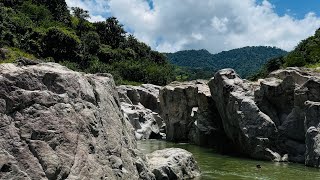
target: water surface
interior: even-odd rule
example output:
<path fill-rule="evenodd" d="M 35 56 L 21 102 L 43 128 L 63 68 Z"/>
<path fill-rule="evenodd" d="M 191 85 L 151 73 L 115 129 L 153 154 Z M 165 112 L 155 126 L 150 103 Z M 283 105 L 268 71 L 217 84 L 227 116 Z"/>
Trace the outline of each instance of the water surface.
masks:
<path fill-rule="evenodd" d="M 214 152 L 214 150 L 209 149 L 187 144 L 176 144 L 163 141 L 153 140 L 146 141 L 138 141 L 138 148 L 144 153 L 149 153 L 158 150 L 171 147 L 182 148 L 192 152 L 194 156 L 200 167 L 202 174 L 201 180 L 219 179 L 228 180 L 250 180 L 254 179 L 269 180 L 313 180 L 320 179 L 320 169 L 306 167 L 302 164 L 290 163 L 279 163 L 259 161 L 241 158 L 232 157 L 218 154 Z M 258 164 L 260 164 L 262 168 L 257 170 L 256 166 Z"/>

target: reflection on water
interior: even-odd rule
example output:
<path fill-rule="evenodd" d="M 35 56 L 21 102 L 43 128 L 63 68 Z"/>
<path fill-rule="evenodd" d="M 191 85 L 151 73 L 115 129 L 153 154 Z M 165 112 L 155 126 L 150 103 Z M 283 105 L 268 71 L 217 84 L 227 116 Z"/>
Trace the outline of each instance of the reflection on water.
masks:
<path fill-rule="evenodd" d="M 240 179 L 241 180 L 262 179 L 265 180 L 309 180 L 320 179 L 320 169 L 306 167 L 302 164 L 288 163 L 278 163 L 259 161 L 252 160 L 248 159 L 238 158 L 228 156 L 220 155 L 209 149 L 198 147 L 193 145 L 185 144 L 176 144 L 163 141 L 151 140 L 146 141 L 138 141 L 138 148 L 144 153 L 149 153 L 161 149 L 173 147 L 185 149 L 193 153 L 194 156 L 199 165 L 202 172 L 202 176 L 201 179 L 206 180 L 213 179 L 236 180 Z M 257 170 L 256 166 L 258 164 L 260 164 L 262 168 Z"/>

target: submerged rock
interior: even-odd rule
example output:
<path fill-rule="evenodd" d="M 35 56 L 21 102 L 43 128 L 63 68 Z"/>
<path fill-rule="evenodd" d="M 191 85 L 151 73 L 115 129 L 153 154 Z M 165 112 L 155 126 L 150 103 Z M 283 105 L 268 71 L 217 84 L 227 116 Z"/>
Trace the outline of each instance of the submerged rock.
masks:
<path fill-rule="evenodd" d="M 136 144 L 133 133 L 133 128 L 129 122 L 125 120 L 120 109 L 120 103 L 114 82 L 111 75 L 105 74 L 91 75 L 72 71 L 55 63 L 42 63 L 35 65 L 19 67 L 13 64 L 0 64 L 0 166 L 1 170 L 0 175 L 1 179 L 137 179 L 141 178 L 153 180 L 154 176 L 148 169 L 148 165 L 141 160 L 142 156 L 137 155 Z"/>
<path fill-rule="evenodd" d="M 159 150 L 147 155 L 148 162 L 150 163 L 150 167 L 152 172 L 155 176 L 157 180 L 167 180 L 188 179 L 192 179 L 196 178 L 200 176 L 200 170 L 192 154 L 189 152 L 185 150 L 177 148 L 168 148 L 170 149 Z"/>

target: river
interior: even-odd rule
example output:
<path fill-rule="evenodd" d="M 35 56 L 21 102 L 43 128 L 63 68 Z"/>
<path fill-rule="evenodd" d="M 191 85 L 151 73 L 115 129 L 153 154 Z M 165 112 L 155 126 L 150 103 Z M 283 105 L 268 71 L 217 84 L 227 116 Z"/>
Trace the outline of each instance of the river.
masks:
<path fill-rule="evenodd" d="M 202 174 L 201 180 L 219 179 L 228 180 L 251 180 L 255 179 L 268 180 L 311 180 L 320 179 L 320 170 L 315 168 L 306 167 L 302 164 L 290 163 L 282 163 L 259 161 L 241 158 L 227 156 L 218 154 L 213 151 L 215 150 L 200 147 L 188 144 L 178 144 L 170 143 L 165 141 L 153 140 L 149 140 L 147 141 L 138 141 L 138 148 L 144 153 L 149 153 L 161 149 L 174 147 L 177 148 L 182 148 L 192 152 L 194 156 L 200 167 Z M 257 169 L 256 167 L 257 163 L 261 165 L 261 169 Z"/>

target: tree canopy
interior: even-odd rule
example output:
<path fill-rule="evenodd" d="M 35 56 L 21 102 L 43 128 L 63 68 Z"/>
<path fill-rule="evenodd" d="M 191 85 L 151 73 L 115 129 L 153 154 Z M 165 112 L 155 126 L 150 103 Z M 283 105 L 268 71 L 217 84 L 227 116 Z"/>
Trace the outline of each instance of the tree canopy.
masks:
<path fill-rule="evenodd" d="M 33 54 L 27 57 L 33 57 L 61 63 L 75 70 L 91 73 L 112 73 L 118 83 L 150 83 L 164 85 L 174 80 L 174 67 L 169 63 L 164 55 L 151 49 L 148 45 L 139 41 L 132 35 L 127 34 L 122 24 L 114 17 L 109 17 L 105 21 L 92 23 L 88 21 L 89 16 L 89 12 L 78 7 L 72 7 L 70 12 L 64 0 L 3 0 L 0 4 L 0 47 L 4 47 L 20 53 L 16 54 Z"/>

